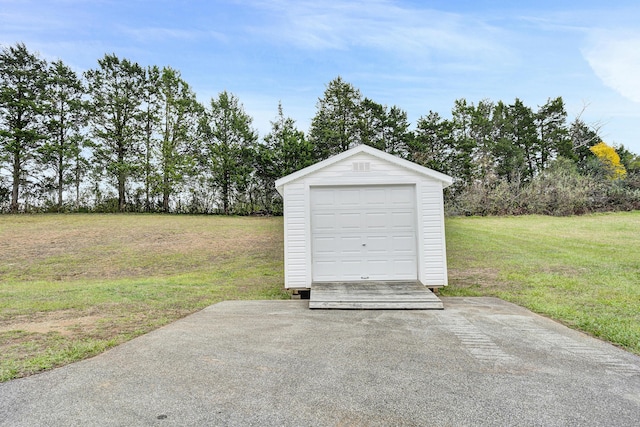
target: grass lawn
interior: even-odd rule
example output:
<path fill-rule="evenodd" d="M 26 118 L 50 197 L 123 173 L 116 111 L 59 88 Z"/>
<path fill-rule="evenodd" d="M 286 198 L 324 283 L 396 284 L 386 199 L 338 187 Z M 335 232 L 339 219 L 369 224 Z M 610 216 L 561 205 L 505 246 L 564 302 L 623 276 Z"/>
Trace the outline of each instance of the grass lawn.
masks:
<path fill-rule="evenodd" d="M 283 290 L 283 241 L 282 218 L 247 218 L 208 216 L 136 215 L 0 215 L 0 382 L 86 358 L 214 303 L 231 299 L 276 299 L 289 297 Z M 450 285 L 442 295 L 492 295 L 520 304 L 640 354 L 640 212 L 565 218 L 542 217 L 448 218 L 447 230 Z"/>
<path fill-rule="evenodd" d="M 447 220 L 447 244 L 450 279 L 450 286 L 441 294 L 452 296 L 495 296 L 515 303 L 560 321 L 567 325 L 616 344 L 636 354 L 640 354 L 640 211 L 628 213 L 602 214 L 577 217 L 548 217 L 540 216 L 451 218 Z"/>
<path fill-rule="evenodd" d="M 0 370 L 0 382 L 19 377 L 88 357 L 219 301 L 233 299 L 276 299 L 290 297 L 283 289 L 282 218 L 228 218 L 216 216 L 110 215 L 2 215 L 0 219 Z"/>

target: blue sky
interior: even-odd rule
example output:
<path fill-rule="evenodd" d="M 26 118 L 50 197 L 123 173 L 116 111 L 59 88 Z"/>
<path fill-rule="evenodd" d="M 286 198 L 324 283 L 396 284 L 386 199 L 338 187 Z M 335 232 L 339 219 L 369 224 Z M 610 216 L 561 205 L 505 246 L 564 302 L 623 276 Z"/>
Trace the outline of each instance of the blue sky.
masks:
<path fill-rule="evenodd" d="M 488 1 L 299 0 L 193 1 L 148 0 L 0 0 L 0 45 L 7 46 L 22 42 L 48 60 L 61 59 L 79 72 L 97 67 L 97 60 L 109 52 L 145 65 L 170 66 L 179 70 L 203 103 L 225 89 L 238 96 L 262 138 L 270 129 L 270 122 L 276 115 L 278 101 L 282 101 L 285 114 L 295 119 L 299 128 L 306 132 L 327 83 L 339 75 L 361 90 L 362 94 L 381 104 L 396 105 L 406 110 L 412 124 L 432 110 L 448 118 L 455 99 L 462 98 L 475 103 L 483 99 L 511 103 L 517 97 L 534 109 L 550 98 L 563 97 L 571 120 L 580 113 L 586 122 L 599 128 L 606 143 L 621 144 L 640 154 L 640 1 Z"/>

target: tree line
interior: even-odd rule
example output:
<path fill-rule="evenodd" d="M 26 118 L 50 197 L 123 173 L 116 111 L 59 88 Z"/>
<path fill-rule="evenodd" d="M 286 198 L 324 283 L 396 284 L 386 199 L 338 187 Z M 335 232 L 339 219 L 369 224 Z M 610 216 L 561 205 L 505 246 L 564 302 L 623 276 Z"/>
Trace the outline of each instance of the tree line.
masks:
<path fill-rule="evenodd" d="M 602 210 L 640 208 L 640 158 L 623 147 L 611 147 L 601 141 L 597 129 L 576 118 L 569 124 L 562 98 L 550 99 L 535 111 L 517 98 L 512 104 L 482 100 L 476 104 L 456 99 L 449 119 L 431 111 L 419 118 L 412 130 L 405 111 L 396 106 L 388 107 L 362 95 L 359 90 L 339 76 L 327 84 L 307 133 L 297 128 L 294 120 L 286 116 L 280 104 L 268 134 L 260 138 L 238 97 L 224 90 L 204 106 L 179 71 L 170 67 L 144 66 L 109 53 L 99 60 L 96 67 L 79 75 L 60 60 L 49 63 L 20 43 L 2 49 L 0 56 L 0 212 L 173 212 L 178 213 L 277 214 L 282 212 L 282 201 L 274 188 L 274 180 L 359 144 L 366 144 L 453 176 L 456 182 L 446 193 L 447 210 L 460 214 L 510 214 L 529 213 L 570 214 Z"/>

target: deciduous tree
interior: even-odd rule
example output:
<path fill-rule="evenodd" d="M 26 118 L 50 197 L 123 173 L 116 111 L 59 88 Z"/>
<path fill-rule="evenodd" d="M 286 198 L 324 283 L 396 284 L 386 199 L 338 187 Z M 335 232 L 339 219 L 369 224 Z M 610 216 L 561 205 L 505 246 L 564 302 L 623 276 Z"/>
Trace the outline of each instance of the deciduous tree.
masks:
<path fill-rule="evenodd" d="M 569 133 L 570 142 L 572 147 L 571 154 L 565 157 L 570 158 L 575 161 L 581 166 L 585 167 L 585 162 L 592 154 L 589 149 L 592 146 L 600 142 L 599 128 L 587 125 L 579 116 L 570 124 Z"/>
<path fill-rule="evenodd" d="M 621 162 L 618 154 L 614 148 L 601 141 L 601 142 L 590 147 L 590 151 L 594 154 L 606 169 L 608 178 L 614 180 L 623 179 L 626 175 L 626 170 L 624 166 Z"/>
<path fill-rule="evenodd" d="M 620 161 L 625 168 L 628 173 L 633 173 L 637 174 L 640 173 L 640 155 L 632 152 L 627 149 L 624 145 L 621 145 L 615 149 L 620 157 Z"/>

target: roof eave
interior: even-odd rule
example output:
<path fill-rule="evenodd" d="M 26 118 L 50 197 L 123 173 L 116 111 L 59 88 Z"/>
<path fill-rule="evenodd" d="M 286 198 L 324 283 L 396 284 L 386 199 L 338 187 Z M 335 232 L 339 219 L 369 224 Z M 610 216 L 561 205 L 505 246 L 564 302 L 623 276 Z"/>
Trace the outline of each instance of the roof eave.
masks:
<path fill-rule="evenodd" d="M 283 195 L 285 185 L 340 161 L 362 152 L 372 155 L 423 175 L 428 176 L 441 182 L 444 189 L 453 184 L 453 178 L 440 172 L 424 167 L 412 162 L 363 144 L 362 144 L 319 162 L 286 176 L 275 181 L 275 186 L 278 192 Z"/>

